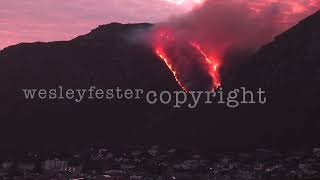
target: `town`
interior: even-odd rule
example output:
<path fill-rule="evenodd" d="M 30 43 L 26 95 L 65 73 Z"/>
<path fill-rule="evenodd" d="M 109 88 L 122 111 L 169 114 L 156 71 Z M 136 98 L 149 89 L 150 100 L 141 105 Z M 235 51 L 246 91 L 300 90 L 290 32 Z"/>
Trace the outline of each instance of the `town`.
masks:
<path fill-rule="evenodd" d="M 166 148 L 156 145 L 152 146 L 131 146 L 123 148 L 90 148 L 82 152 L 61 154 L 54 152 L 46 155 L 33 152 L 26 152 L 20 160 L 6 159 L 1 160 L 0 175 L 1 180 L 17 179 L 26 180 L 48 179 L 53 180 L 82 179 L 105 180 L 169 180 L 230 180 L 237 179 L 241 180 L 254 179 L 316 179 L 320 178 L 320 148 L 314 148 L 309 151 L 288 152 L 284 153 L 277 152 L 266 149 L 257 149 L 249 153 L 242 152 L 214 153 L 203 152 L 189 148 Z"/>

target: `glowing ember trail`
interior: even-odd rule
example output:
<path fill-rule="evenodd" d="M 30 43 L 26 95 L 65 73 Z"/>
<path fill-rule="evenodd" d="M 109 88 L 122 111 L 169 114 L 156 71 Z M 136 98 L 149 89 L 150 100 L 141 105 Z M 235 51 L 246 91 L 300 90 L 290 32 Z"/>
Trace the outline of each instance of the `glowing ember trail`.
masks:
<path fill-rule="evenodd" d="M 213 89 L 216 89 L 220 87 L 221 86 L 221 82 L 218 69 L 219 68 L 219 64 L 215 58 L 210 57 L 204 52 L 199 44 L 194 42 L 190 42 L 191 46 L 198 50 L 198 51 L 204 58 L 209 68 L 209 73 L 212 78 Z"/>
<path fill-rule="evenodd" d="M 190 80 L 190 75 L 191 74 L 183 74 L 191 71 L 186 72 L 183 63 L 186 65 L 191 63 L 191 61 L 195 61 L 194 63 L 200 62 L 202 67 L 204 66 L 208 74 L 211 78 L 211 82 L 209 82 L 213 90 L 217 89 L 221 86 L 221 82 L 218 69 L 220 65 L 220 59 L 209 56 L 202 49 L 199 43 L 192 41 L 186 40 L 183 38 L 178 38 L 168 29 L 163 27 L 156 32 L 153 41 L 154 51 L 167 66 L 172 73 L 178 85 L 187 93 L 189 87 L 184 84 L 186 79 Z M 189 62 L 182 62 L 181 60 L 187 61 L 184 57 L 190 56 L 190 60 Z M 171 54 L 171 55 L 167 53 L 167 49 Z M 173 60 L 170 56 L 175 58 Z M 179 67 L 175 67 L 176 64 Z M 183 76 L 181 75 L 186 75 L 186 77 Z M 190 85 L 190 81 L 189 82 L 188 86 Z M 196 57 L 198 59 L 193 59 Z M 181 77 L 177 76 L 182 76 L 182 79 Z"/>
<path fill-rule="evenodd" d="M 156 52 L 159 57 L 163 60 L 169 69 L 172 73 L 176 81 L 181 88 L 186 92 L 188 92 L 187 88 L 183 86 L 183 85 L 180 81 L 177 76 L 177 74 L 173 67 L 170 63 L 169 60 L 165 54 L 162 48 L 156 48 Z"/>

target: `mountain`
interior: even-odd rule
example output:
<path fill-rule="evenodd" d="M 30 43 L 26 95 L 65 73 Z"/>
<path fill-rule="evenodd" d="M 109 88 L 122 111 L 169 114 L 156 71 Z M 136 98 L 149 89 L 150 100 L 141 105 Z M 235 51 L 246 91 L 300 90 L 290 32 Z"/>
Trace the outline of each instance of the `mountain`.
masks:
<path fill-rule="evenodd" d="M 2 86 L 0 90 L 0 116 L 1 122 L 0 139 L 6 150 L 41 149 L 73 149 L 80 146 L 88 146 L 92 144 L 165 143 L 178 145 L 189 144 L 217 148 L 242 148 L 262 146 L 291 147 L 310 146 L 318 143 L 320 123 L 317 119 L 319 103 L 320 57 L 319 45 L 320 39 L 320 12 L 317 12 L 286 32 L 276 37 L 273 42 L 264 46 L 253 55 L 249 55 L 239 63 L 232 63 L 222 75 L 223 88 L 227 90 L 243 86 L 253 89 L 263 88 L 268 93 L 268 103 L 264 105 L 243 105 L 236 109 L 232 109 L 219 105 L 202 105 L 194 109 L 174 109 L 170 106 L 162 105 L 150 105 L 142 101 L 86 101 L 79 103 L 72 101 L 29 101 L 24 99 L 22 89 L 31 88 L 56 88 L 61 85 L 67 88 L 87 88 L 92 85 L 107 89 L 119 86 L 123 88 L 142 88 L 146 90 L 178 90 L 178 86 L 165 64 L 157 57 L 148 43 L 143 43 L 136 34 L 142 34 L 152 29 L 153 25 L 149 24 L 120 24 L 116 23 L 100 26 L 89 33 L 69 41 L 44 43 L 24 43 L 6 48 L 0 52 L 0 82 Z"/>
<path fill-rule="evenodd" d="M 24 43 L 6 48 L 0 52 L 0 82 L 2 86 L 0 93 L 1 102 L 0 117 L 2 123 L 0 133 L 1 141 L 9 147 L 24 147 L 29 148 L 42 146 L 65 147 L 72 141 L 72 146 L 94 143 L 110 143 L 120 141 L 128 141 L 138 139 L 145 133 L 152 133 L 151 128 L 166 115 L 166 111 L 160 111 L 158 105 L 145 107 L 146 105 L 140 102 L 131 102 L 127 103 L 122 101 L 102 102 L 104 101 L 75 103 L 74 101 L 31 101 L 25 100 L 22 89 L 47 89 L 61 87 L 74 89 L 79 88 L 88 88 L 92 86 L 103 89 L 120 87 L 124 88 L 163 89 L 179 89 L 171 73 L 148 45 L 132 38 L 137 31 L 146 31 L 151 28 L 152 24 L 131 24 L 126 25 L 114 23 L 108 25 L 100 26 L 89 33 L 69 41 L 44 43 L 40 42 L 32 43 Z"/>
<path fill-rule="evenodd" d="M 261 88 L 265 89 L 268 93 L 269 101 L 268 106 L 258 111 L 254 116 L 262 123 L 261 125 L 267 127 L 273 127 L 272 134 L 274 141 L 284 142 L 289 140 L 293 143 L 301 142 L 308 143 L 317 142 L 316 137 L 319 137 L 320 122 L 318 120 L 318 110 L 320 106 L 319 99 L 320 101 L 320 47 L 320 10 L 311 16 L 305 19 L 287 31 L 275 37 L 274 41 L 262 47 L 252 56 L 246 61 L 233 67 L 231 73 L 225 80 L 225 85 L 230 87 L 243 86 L 250 87 L 254 89 Z M 269 128 L 261 128 L 263 134 L 268 134 Z M 279 141 L 282 137 L 284 141 Z"/>

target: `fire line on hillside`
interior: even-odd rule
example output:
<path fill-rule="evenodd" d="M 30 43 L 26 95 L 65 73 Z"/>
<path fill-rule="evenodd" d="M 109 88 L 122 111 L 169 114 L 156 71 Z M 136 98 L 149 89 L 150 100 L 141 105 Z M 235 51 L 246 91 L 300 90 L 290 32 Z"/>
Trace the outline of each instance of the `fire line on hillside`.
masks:
<path fill-rule="evenodd" d="M 161 27 L 154 32 L 153 36 L 153 46 L 155 54 L 163 61 L 171 72 L 175 80 L 182 90 L 188 93 L 189 87 L 183 82 L 183 73 L 179 71 L 180 67 L 184 64 L 191 63 L 189 62 L 177 62 L 178 56 L 188 56 L 186 51 L 192 51 L 192 53 L 197 55 L 196 58 L 188 58 L 183 60 L 190 61 L 199 61 L 198 65 L 202 67 L 210 77 L 211 81 L 210 82 L 210 90 L 218 89 L 221 85 L 221 81 L 219 73 L 219 69 L 221 65 L 221 61 L 220 58 L 214 56 L 209 53 L 202 47 L 200 43 L 194 40 L 184 39 L 179 39 L 167 28 Z M 176 50 L 171 50 L 175 48 L 179 48 L 179 52 Z M 169 53 L 170 51 L 174 51 L 173 53 Z M 183 46 L 188 47 L 183 49 Z"/>

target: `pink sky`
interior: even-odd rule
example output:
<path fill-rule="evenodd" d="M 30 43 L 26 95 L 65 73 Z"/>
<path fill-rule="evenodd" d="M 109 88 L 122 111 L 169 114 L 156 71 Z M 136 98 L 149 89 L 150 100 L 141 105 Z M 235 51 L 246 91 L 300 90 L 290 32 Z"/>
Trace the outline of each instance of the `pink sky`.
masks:
<path fill-rule="evenodd" d="M 171 16 L 183 13 L 191 9 L 194 2 L 200 1 L 198 0 L 9 0 L 11 1 L 0 0 L 0 49 L 21 42 L 49 41 L 58 40 L 69 40 L 77 36 L 88 33 L 92 29 L 102 24 L 106 24 L 112 22 L 133 23 L 138 22 L 158 22 L 166 19 Z"/>
<path fill-rule="evenodd" d="M 0 49 L 15 44 L 22 42 L 48 41 L 61 40 L 69 40 L 77 36 L 88 33 L 92 29 L 102 24 L 106 24 L 112 22 L 133 23 L 138 22 L 150 22 L 152 23 L 162 21 L 172 16 L 182 14 L 191 10 L 195 4 L 203 2 L 205 0 L 9 0 L 0 0 Z M 292 7 L 297 11 L 305 11 L 304 7 L 320 7 L 320 0 L 221 0 L 226 3 L 232 3 L 232 1 L 247 1 L 258 9 L 263 3 L 270 3 L 278 1 L 282 3 L 291 3 Z"/>

